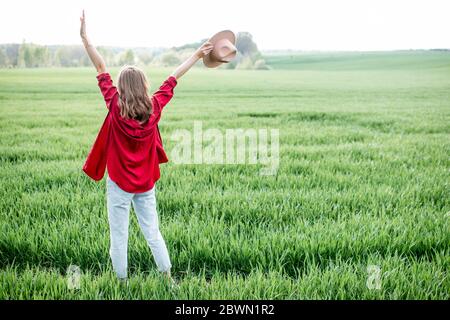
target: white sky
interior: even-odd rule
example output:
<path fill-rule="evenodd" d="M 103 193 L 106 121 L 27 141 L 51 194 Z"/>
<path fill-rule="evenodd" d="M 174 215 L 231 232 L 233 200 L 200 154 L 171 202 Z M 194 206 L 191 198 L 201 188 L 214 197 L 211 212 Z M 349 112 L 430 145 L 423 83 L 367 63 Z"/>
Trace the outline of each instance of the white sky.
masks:
<path fill-rule="evenodd" d="M 166 47 L 176 46 L 206 38 L 223 29 L 230 29 L 234 31 L 249 31 L 260 49 L 339 50 L 380 50 L 434 48 L 450 48 L 450 0 L 444 0 L 269 0 L 155 0 L 77 0 L 2 0 L 0 7 L 0 43 L 19 43 L 23 40 L 40 44 L 79 44 L 79 17 L 82 7 L 86 10 L 88 34 L 95 45 Z"/>

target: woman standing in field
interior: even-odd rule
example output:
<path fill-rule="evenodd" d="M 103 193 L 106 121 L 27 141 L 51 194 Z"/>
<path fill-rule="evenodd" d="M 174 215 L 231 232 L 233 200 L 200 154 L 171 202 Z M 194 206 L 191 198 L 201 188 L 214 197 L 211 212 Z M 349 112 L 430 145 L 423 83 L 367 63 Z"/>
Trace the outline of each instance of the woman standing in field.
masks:
<path fill-rule="evenodd" d="M 158 268 L 162 272 L 172 281 L 170 274 L 171 264 L 165 242 L 160 232 L 156 208 L 155 185 L 160 176 L 159 164 L 168 161 L 163 148 L 158 126 L 162 111 L 173 96 L 177 80 L 189 70 L 197 61 L 210 53 L 213 47 L 208 41 L 204 44 L 169 76 L 151 97 L 148 93 L 149 85 L 145 74 L 136 66 L 126 66 L 121 69 L 117 81 L 118 87 L 114 86 L 103 59 L 89 40 L 86 34 L 85 15 L 82 11 L 80 34 L 86 51 L 97 71 L 98 84 L 109 111 L 107 116 L 83 168 L 86 174 L 97 181 L 103 178 L 106 166 L 108 171 L 107 184 L 107 206 L 110 231 L 110 252 L 113 268 L 119 279 L 127 279 L 127 261 L 128 231 L 130 206 L 132 202 L 142 232 L 151 250 Z"/>

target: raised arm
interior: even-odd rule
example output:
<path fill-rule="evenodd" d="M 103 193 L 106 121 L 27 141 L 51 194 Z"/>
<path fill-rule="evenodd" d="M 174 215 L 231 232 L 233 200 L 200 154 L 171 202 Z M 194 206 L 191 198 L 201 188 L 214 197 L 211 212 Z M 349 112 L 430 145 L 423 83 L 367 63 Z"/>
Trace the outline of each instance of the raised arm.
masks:
<path fill-rule="evenodd" d="M 172 76 L 178 79 L 184 75 L 197 61 L 205 56 L 211 52 L 213 48 L 213 45 L 209 42 L 207 41 L 199 48 L 194 52 L 194 54 L 185 61 L 178 67 L 176 68 L 172 74 Z"/>
<path fill-rule="evenodd" d="M 83 9 L 82 16 L 83 17 L 80 17 L 81 24 L 80 29 L 80 35 L 85 48 L 88 55 L 94 66 L 99 74 L 106 72 L 106 66 L 104 61 L 102 57 L 98 52 L 94 46 L 92 44 L 88 38 L 86 33 L 86 29 L 85 14 Z"/>

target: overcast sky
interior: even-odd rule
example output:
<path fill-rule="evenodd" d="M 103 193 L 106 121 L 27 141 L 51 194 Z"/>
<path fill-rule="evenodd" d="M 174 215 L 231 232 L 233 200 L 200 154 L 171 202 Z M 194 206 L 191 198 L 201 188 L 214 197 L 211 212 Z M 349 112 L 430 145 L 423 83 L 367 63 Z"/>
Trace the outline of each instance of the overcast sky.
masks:
<path fill-rule="evenodd" d="M 33 1 L 17 0 L 2 0 L 0 7 L 0 43 L 22 42 L 23 40 L 40 44 L 79 44 L 79 17 L 82 7 L 86 10 L 88 34 L 95 45 L 166 47 L 176 46 L 206 38 L 223 29 L 251 32 L 260 49 L 339 50 L 382 50 L 432 48 L 450 48 L 450 0 L 286 0 L 207 0 L 129 0 L 123 1 L 107 0 L 37 0 Z"/>

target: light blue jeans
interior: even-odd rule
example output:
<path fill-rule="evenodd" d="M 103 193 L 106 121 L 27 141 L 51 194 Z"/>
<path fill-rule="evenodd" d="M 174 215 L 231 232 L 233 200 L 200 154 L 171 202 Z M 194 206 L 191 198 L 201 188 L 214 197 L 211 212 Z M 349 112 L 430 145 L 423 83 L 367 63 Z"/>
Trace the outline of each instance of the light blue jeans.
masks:
<path fill-rule="evenodd" d="M 119 278 L 127 278 L 128 250 L 128 234 L 130 203 L 132 203 L 142 232 L 151 250 L 159 271 L 166 272 L 170 270 L 171 264 L 166 245 L 164 240 L 160 232 L 156 204 L 155 188 L 143 193 L 129 193 L 124 191 L 113 181 L 107 176 L 107 205 L 110 230 L 110 252 L 113 268 Z"/>

